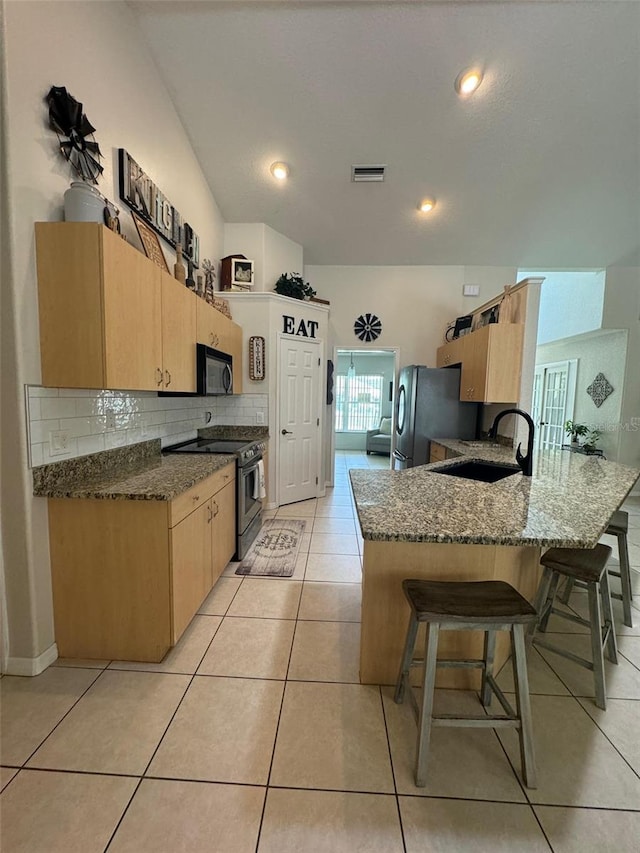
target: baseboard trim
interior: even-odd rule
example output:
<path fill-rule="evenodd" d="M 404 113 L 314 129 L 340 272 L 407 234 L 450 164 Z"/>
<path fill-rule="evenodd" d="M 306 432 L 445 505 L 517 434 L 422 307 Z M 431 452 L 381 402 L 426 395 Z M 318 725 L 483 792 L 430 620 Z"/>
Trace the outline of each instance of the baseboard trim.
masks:
<path fill-rule="evenodd" d="M 19 676 L 35 676 L 40 674 L 58 658 L 58 654 L 57 645 L 54 643 L 36 658 L 30 658 L 8 657 L 5 674 Z"/>

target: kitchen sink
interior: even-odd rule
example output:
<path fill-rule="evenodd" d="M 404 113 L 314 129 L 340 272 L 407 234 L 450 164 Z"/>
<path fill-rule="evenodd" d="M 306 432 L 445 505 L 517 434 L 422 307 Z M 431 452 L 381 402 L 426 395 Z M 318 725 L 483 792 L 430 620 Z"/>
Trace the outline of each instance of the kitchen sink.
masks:
<path fill-rule="evenodd" d="M 479 461 L 475 461 L 471 462 L 465 461 L 438 470 L 434 469 L 434 473 L 449 475 L 483 482 L 492 483 L 521 472 L 520 466 L 514 464 L 510 465 Z"/>

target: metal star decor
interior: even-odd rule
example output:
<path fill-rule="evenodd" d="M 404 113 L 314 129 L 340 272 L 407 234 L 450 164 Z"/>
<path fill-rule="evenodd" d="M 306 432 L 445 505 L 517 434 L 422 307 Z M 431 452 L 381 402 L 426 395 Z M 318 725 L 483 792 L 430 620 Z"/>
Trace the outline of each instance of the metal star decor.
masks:
<path fill-rule="evenodd" d="M 615 390 L 606 378 L 603 373 L 598 373 L 592 383 L 586 390 L 591 397 L 596 407 L 600 407 L 609 395 Z"/>
<path fill-rule="evenodd" d="M 354 324 L 354 333 L 361 341 L 368 342 L 376 340 L 379 336 L 382 330 L 382 324 L 377 316 L 373 314 L 367 313 L 364 315 L 360 315 L 356 320 Z"/>

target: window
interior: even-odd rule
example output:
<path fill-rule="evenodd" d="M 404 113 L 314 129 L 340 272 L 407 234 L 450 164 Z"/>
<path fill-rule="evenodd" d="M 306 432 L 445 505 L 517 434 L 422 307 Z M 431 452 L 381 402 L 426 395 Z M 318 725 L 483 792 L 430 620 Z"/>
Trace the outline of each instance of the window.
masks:
<path fill-rule="evenodd" d="M 350 377 L 346 375 L 337 375 L 335 386 L 336 414 L 336 432 L 362 432 L 377 427 L 381 418 L 383 375 L 361 375 Z"/>

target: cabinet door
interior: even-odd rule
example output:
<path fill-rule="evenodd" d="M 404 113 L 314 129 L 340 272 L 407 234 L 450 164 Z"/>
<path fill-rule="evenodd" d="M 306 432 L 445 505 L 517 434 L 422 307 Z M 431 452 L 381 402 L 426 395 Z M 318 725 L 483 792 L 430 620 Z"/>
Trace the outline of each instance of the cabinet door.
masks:
<path fill-rule="evenodd" d="M 217 580 L 236 550 L 236 515 L 235 511 L 236 491 L 236 485 L 234 481 L 229 483 L 213 496 L 211 503 L 213 516 L 212 535 L 212 548 L 213 552 L 212 563 L 212 585 Z"/>
<path fill-rule="evenodd" d="M 164 376 L 164 390 L 192 392 L 196 390 L 196 297 L 187 289 L 166 273 L 161 271 L 162 315 L 162 356 Z"/>
<path fill-rule="evenodd" d="M 490 336 L 486 385 L 484 400 L 488 402 L 515 402 L 519 400 L 524 330 L 524 324 L 498 324 L 490 327 Z"/>
<path fill-rule="evenodd" d="M 102 231 L 103 249 L 103 318 L 104 340 L 105 388 L 135 390 L 156 390 L 161 387 L 162 343 L 160 277 L 161 271 L 144 256 L 105 227 Z"/>
<path fill-rule="evenodd" d="M 196 311 L 196 334 L 197 342 L 204 344 L 212 348 L 220 350 L 221 346 L 222 338 L 220 330 L 220 320 L 224 316 L 201 298 L 198 297 Z"/>
<path fill-rule="evenodd" d="M 234 323 L 230 323 L 225 338 L 225 351 L 231 355 L 233 360 L 233 394 L 241 394 L 243 389 L 243 337 L 242 328 Z"/>
<path fill-rule="evenodd" d="M 489 354 L 489 338 L 490 326 L 487 326 L 465 337 L 465 345 L 463 367 L 461 379 L 461 399 L 479 402 L 485 401 L 486 382 Z"/>
<path fill-rule="evenodd" d="M 436 367 L 445 367 L 463 363 L 464 342 L 466 335 L 445 344 L 437 349 Z"/>
<path fill-rule="evenodd" d="M 171 529 L 172 638 L 175 645 L 212 586 L 212 538 L 211 531 L 213 516 L 210 500 Z"/>

